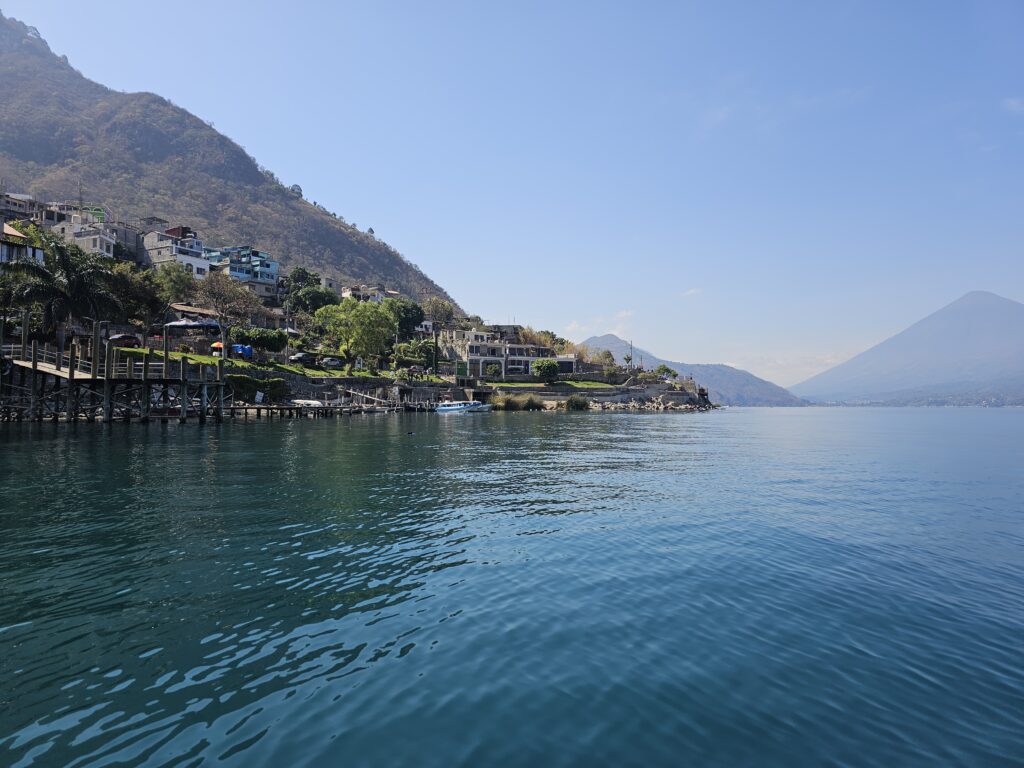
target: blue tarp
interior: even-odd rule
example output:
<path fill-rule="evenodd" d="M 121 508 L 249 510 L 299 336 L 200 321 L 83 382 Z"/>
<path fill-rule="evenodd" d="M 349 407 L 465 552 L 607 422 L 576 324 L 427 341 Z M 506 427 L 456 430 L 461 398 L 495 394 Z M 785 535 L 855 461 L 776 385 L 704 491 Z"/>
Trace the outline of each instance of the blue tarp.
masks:
<path fill-rule="evenodd" d="M 251 345 L 233 344 L 231 348 L 233 354 L 239 355 L 247 359 L 251 359 L 253 356 L 253 349 Z"/>

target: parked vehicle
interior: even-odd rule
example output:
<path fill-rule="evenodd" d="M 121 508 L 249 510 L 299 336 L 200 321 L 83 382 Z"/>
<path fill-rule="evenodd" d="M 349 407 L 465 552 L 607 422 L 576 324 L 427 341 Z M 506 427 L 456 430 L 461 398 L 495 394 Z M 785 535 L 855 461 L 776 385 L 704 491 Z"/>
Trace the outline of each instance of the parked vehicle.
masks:
<path fill-rule="evenodd" d="M 334 357 L 325 357 L 320 360 L 320 366 L 324 368 L 342 368 L 344 364 L 341 359 Z"/>
<path fill-rule="evenodd" d="M 118 347 L 125 348 L 138 348 L 143 346 L 135 334 L 120 333 L 109 336 L 109 341 Z"/>
<path fill-rule="evenodd" d="M 292 355 L 288 358 L 289 362 L 304 365 L 313 365 L 316 361 L 316 357 L 313 353 L 305 352 L 299 352 Z"/>

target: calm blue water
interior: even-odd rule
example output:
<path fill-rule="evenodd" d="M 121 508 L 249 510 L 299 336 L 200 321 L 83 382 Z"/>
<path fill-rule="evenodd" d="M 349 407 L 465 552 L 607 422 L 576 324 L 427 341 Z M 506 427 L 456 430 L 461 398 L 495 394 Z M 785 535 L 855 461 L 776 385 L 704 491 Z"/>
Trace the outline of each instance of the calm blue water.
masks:
<path fill-rule="evenodd" d="M 1024 410 L 751 409 L 704 414 L 523 414 L 386 416 L 214 426 L 0 425 L 0 765 L 151 765 L 327 766 L 348 765 L 1011 765 L 1024 761 Z"/>

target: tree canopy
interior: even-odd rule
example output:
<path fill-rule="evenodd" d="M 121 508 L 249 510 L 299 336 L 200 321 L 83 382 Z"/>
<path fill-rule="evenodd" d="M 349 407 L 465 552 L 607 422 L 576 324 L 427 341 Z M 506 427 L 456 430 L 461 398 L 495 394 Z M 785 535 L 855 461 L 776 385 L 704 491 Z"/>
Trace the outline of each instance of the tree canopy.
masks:
<path fill-rule="evenodd" d="M 430 296 L 423 304 L 423 309 L 427 317 L 437 324 L 444 326 L 450 325 L 453 322 L 455 314 L 454 306 L 449 302 L 437 296 Z"/>
<path fill-rule="evenodd" d="M 362 302 L 348 297 L 339 304 L 322 307 L 315 314 L 316 321 L 323 327 L 327 341 L 342 354 L 348 357 L 379 358 L 387 352 L 398 330 L 398 324 L 394 315 L 382 303 Z"/>
<path fill-rule="evenodd" d="M 532 374 L 546 383 L 550 384 L 556 381 L 559 374 L 559 368 L 558 364 L 555 360 L 548 358 L 543 358 L 532 361 L 531 370 Z"/>
<path fill-rule="evenodd" d="M 290 296 L 290 306 L 295 311 L 314 313 L 322 307 L 340 303 L 341 299 L 334 291 L 316 284 L 304 286 Z"/>
<path fill-rule="evenodd" d="M 321 278 L 320 274 L 316 272 L 301 266 L 297 266 L 291 270 L 284 279 L 285 289 L 292 294 L 304 288 L 314 286 L 319 287 Z"/>
<path fill-rule="evenodd" d="M 398 327 L 398 334 L 401 340 L 406 340 L 412 338 L 416 327 L 423 322 L 425 315 L 423 308 L 418 304 L 408 299 L 399 298 L 397 299 L 385 299 L 383 305 L 394 317 Z"/>

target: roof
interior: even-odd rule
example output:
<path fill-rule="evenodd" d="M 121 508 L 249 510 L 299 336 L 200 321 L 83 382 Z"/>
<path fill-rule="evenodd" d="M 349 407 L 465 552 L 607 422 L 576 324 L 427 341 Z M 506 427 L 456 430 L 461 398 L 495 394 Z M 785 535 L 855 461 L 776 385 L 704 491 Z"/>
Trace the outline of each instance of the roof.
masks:
<path fill-rule="evenodd" d="M 210 317 L 216 317 L 217 313 L 212 310 L 181 303 L 170 303 L 170 309 L 176 312 L 187 314 L 191 314 Z"/>
<path fill-rule="evenodd" d="M 25 235 L 14 228 L 5 222 L 3 225 L 3 237 L 15 237 L 24 239 Z"/>

